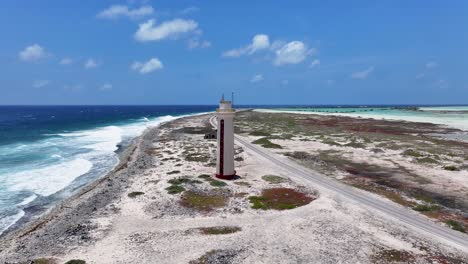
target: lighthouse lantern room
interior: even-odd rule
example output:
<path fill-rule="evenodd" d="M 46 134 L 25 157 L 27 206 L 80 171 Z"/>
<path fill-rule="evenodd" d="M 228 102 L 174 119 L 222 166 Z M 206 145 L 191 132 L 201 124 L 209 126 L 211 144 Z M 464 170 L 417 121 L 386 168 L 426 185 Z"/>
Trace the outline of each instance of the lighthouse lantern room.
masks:
<path fill-rule="evenodd" d="M 224 95 L 220 102 L 219 108 L 216 110 L 217 122 L 218 129 L 217 130 L 217 164 L 216 177 L 223 179 L 233 179 L 236 173 L 234 166 L 234 131 L 233 122 L 235 111 L 232 107 L 232 102 L 224 100 Z"/>

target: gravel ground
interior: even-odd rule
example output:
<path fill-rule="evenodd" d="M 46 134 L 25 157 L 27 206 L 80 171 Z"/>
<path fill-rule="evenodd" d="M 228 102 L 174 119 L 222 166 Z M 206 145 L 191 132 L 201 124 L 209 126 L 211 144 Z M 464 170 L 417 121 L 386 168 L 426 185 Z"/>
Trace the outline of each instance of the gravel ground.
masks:
<path fill-rule="evenodd" d="M 26 227 L 9 234 L 0 241 L 0 263 L 29 263 L 36 258 L 50 258 L 59 263 L 74 259 L 82 259 L 89 263 L 360 263 L 391 263 L 395 261 L 427 263 L 468 263 L 468 255 L 436 241 L 432 241 L 375 212 L 371 211 L 331 193 L 319 192 L 312 186 L 295 178 L 250 152 L 236 147 L 236 168 L 240 179 L 225 182 L 222 187 L 209 176 L 214 172 L 213 161 L 216 141 L 203 140 L 203 134 L 208 127 L 207 116 L 197 116 L 177 120 L 149 130 L 127 151 L 120 166 L 113 172 L 65 201 L 50 212 Z M 309 204 L 290 210 L 255 210 L 247 197 L 261 195 L 262 190 L 270 188 L 285 188 L 297 190 L 314 199 Z M 226 202 L 222 205 L 206 209 L 185 206 L 182 200 L 191 192 L 213 196 Z M 186 191 L 179 193 L 171 194 L 165 189 L 173 185 L 168 181 L 182 178 L 187 179 L 185 183 L 177 185 Z M 236 227 L 235 232 L 223 234 L 205 234 L 202 228 Z M 285 179 L 277 184 L 264 180 L 264 175 L 276 175 Z"/>

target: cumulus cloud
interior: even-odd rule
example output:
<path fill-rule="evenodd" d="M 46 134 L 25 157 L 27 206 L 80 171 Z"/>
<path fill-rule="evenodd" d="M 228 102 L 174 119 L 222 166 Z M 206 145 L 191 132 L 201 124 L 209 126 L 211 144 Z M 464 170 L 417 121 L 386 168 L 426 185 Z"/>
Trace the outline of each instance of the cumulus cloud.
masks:
<path fill-rule="evenodd" d="M 264 80 L 263 75 L 261 74 L 256 74 L 258 75 L 254 75 L 251 79 L 250 82 L 254 83 L 259 82 Z"/>
<path fill-rule="evenodd" d="M 175 38 L 183 34 L 186 34 L 192 32 L 197 32 L 198 23 L 193 20 L 177 19 L 166 21 L 158 25 L 155 25 L 155 19 L 151 19 L 146 22 L 139 25 L 139 28 L 134 37 L 138 41 L 142 42 L 151 41 L 159 41 L 168 38 Z"/>
<path fill-rule="evenodd" d="M 49 80 L 36 80 L 35 82 L 34 80 L 33 87 L 36 88 L 41 88 L 46 86 L 51 83 L 50 82 Z"/>
<path fill-rule="evenodd" d="M 372 66 L 367 69 L 362 71 L 353 72 L 351 75 L 351 78 L 358 79 L 365 79 L 374 71 L 374 67 Z"/>
<path fill-rule="evenodd" d="M 91 58 L 87 60 L 84 65 L 85 69 L 91 69 L 96 68 L 98 67 L 98 63 L 93 59 Z"/>
<path fill-rule="evenodd" d="M 312 61 L 309 67 L 312 68 L 313 68 L 320 65 L 321 61 L 320 63 L 320 60 L 316 59 Z"/>
<path fill-rule="evenodd" d="M 426 63 L 426 65 L 425 65 L 427 69 L 433 69 L 437 67 L 438 67 L 438 63 L 433 61 L 429 61 L 431 62 Z"/>
<path fill-rule="evenodd" d="M 253 37 L 251 44 L 247 45 L 247 46 L 236 49 L 229 50 L 223 53 L 222 56 L 225 57 L 239 57 L 246 54 L 250 55 L 258 51 L 262 50 L 267 49 L 270 47 L 270 43 L 268 35 L 262 34 L 258 34 Z"/>
<path fill-rule="evenodd" d="M 161 61 L 157 58 L 151 58 L 149 61 L 145 62 L 135 62 L 131 65 L 131 69 L 137 71 L 141 74 L 147 74 L 154 71 L 159 70 L 163 68 L 163 65 Z"/>
<path fill-rule="evenodd" d="M 287 64 L 297 64 L 303 62 L 309 54 L 313 53 L 313 50 L 308 50 L 307 46 L 303 42 L 299 41 L 294 41 L 287 43 L 280 48 L 275 51 L 276 56 L 274 60 L 274 65 L 279 66 Z"/>
<path fill-rule="evenodd" d="M 108 8 L 100 12 L 97 16 L 98 18 L 107 19 L 116 19 L 122 17 L 128 17 L 133 19 L 147 16 L 153 14 L 154 10 L 151 6 L 143 6 L 139 8 L 131 9 L 127 6 L 123 5 L 113 5 Z"/>
<path fill-rule="evenodd" d="M 60 60 L 59 64 L 62 65 L 69 65 L 73 63 L 73 60 L 69 58 L 64 58 Z"/>
<path fill-rule="evenodd" d="M 189 39 L 188 44 L 188 48 L 192 50 L 193 49 L 202 48 L 200 49 L 207 48 L 211 47 L 211 42 L 205 40 L 201 40 L 197 38 L 191 38 L 193 39 Z"/>
<path fill-rule="evenodd" d="M 108 83 L 103 84 L 101 87 L 99 87 L 100 92 L 101 91 L 108 91 L 112 90 L 113 87 L 112 84 Z"/>
<path fill-rule="evenodd" d="M 37 44 L 33 44 L 33 45 L 27 47 L 22 51 L 19 54 L 19 58 L 24 61 L 29 62 L 37 61 L 47 57 L 47 54 L 44 48 Z"/>

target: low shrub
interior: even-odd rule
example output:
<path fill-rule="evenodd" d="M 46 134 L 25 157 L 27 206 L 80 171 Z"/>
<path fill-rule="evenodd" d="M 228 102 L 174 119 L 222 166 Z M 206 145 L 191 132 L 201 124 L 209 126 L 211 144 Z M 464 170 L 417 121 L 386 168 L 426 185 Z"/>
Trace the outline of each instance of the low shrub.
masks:
<path fill-rule="evenodd" d="M 271 209 L 280 210 L 293 209 L 310 203 L 314 198 L 290 188 L 272 188 L 263 190 L 262 195 L 260 196 L 250 196 L 249 200 L 252 204 L 252 209 L 260 209 L 264 210 Z"/>
<path fill-rule="evenodd" d="M 132 192 L 128 194 L 128 197 L 133 198 L 135 198 L 136 197 L 144 194 L 144 192 L 138 191 L 134 191 L 136 192 Z"/>

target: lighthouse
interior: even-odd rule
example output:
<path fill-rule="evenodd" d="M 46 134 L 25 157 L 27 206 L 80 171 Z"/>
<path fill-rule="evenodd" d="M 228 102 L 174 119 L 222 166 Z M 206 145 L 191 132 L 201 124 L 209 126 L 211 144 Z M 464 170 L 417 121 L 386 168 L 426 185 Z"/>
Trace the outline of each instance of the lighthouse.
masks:
<path fill-rule="evenodd" d="M 223 96 L 220 102 L 219 107 L 216 111 L 218 129 L 217 130 L 217 164 L 216 177 L 223 179 L 233 179 L 236 173 L 234 169 L 234 131 L 233 122 L 235 111 L 232 107 L 232 101 L 225 101 Z"/>

